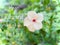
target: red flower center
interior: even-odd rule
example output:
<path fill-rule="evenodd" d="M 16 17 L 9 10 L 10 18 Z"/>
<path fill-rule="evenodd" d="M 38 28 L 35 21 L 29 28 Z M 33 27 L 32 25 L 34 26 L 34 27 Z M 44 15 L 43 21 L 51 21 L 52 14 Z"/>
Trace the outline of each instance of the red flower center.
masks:
<path fill-rule="evenodd" d="M 32 22 L 36 22 L 36 19 L 33 19 Z"/>

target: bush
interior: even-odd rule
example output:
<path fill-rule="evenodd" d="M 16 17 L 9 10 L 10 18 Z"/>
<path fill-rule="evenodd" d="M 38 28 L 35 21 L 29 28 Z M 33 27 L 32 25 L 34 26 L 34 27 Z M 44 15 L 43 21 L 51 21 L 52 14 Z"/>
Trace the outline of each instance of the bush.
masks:
<path fill-rule="evenodd" d="M 59 26 L 60 22 L 60 4 L 59 6 L 60 2 L 60 1 L 56 0 L 5 0 L 7 1 L 5 2 L 9 4 L 5 5 L 5 7 L 0 9 L 0 19 L 3 19 L 3 22 L 0 21 L 0 45 L 58 45 L 59 42 L 60 44 L 60 24 Z M 28 28 L 24 26 L 24 20 L 27 15 L 27 12 L 32 10 L 38 13 L 43 12 L 44 16 L 44 19 L 42 23 L 43 24 L 43 28 L 38 31 L 33 32 L 29 31 L 29 29 Z"/>

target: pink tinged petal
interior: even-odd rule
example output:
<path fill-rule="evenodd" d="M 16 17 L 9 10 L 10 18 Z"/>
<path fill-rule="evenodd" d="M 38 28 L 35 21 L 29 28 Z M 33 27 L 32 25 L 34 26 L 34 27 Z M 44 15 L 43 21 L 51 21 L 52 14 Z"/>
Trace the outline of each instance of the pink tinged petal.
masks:
<path fill-rule="evenodd" d="M 28 15 L 28 17 L 30 20 L 35 19 L 38 17 L 35 11 L 29 11 L 27 15 Z"/>
<path fill-rule="evenodd" d="M 24 20 L 24 26 L 27 26 L 31 24 L 30 20 L 29 20 L 27 16 Z"/>
<path fill-rule="evenodd" d="M 0 19 L 0 22 L 3 22 L 3 19 Z"/>
<path fill-rule="evenodd" d="M 26 27 L 30 30 L 28 31 L 34 32 L 35 30 L 34 26 L 32 25 L 34 24 L 30 24 L 30 25 Z"/>
<path fill-rule="evenodd" d="M 38 30 L 42 28 L 42 23 L 34 23 L 34 26 L 35 30 Z"/>
<path fill-rule="evenodd" d="M 42 13 L 38 13 L 38 14 L 37 22 L 41 22 L 45 19 L 44 18 Z"/>

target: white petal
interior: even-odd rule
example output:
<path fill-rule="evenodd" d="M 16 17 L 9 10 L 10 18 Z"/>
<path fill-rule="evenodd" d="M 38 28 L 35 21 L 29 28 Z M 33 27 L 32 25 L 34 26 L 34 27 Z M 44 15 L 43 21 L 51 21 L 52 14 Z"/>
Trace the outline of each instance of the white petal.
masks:
<path fill-rule="evenodd" d="M 44 18 L 42 13 L 38 13 L 38 17 L 37 20 L 38 22 L 42 22 Z"/>
<path fill-rule="evenodd" d="M 30 25 L 26 27 L 30 30 L 28 31 L 34 32 L 35 30 L 34 26 L 32 25 L 34 24 L 30 24 Z"/>
<path fill-rule="evenodd" d="M 31 22 L 30 21 L 27 16 L 24 20 L 24 26 L 26 26 L 30 25 Z"/>
<path fill-rule="evenodd" d="M 42 28 L 42 23 L 34 23 L 34 27 L 37 31 L 38 30 Z"/>
<path fill-rule="evenodd" d="M 27 14 L 29 19 L 32 20 L 33 18 L 37 18 L 37 15 L 35 11 L 29 11 L 28 14 Z"/>

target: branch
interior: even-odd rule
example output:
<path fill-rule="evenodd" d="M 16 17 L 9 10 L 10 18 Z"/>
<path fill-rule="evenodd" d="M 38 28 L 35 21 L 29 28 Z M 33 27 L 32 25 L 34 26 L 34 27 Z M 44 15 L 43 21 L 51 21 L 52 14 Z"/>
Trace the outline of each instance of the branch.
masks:
<path fill-rule="evenodd" d="M 11 7 L 18 11 L 23 9 L 27 7 L 28 6 L 24 4 L 22 5 L 8 5 L 6 6 Z"/>

